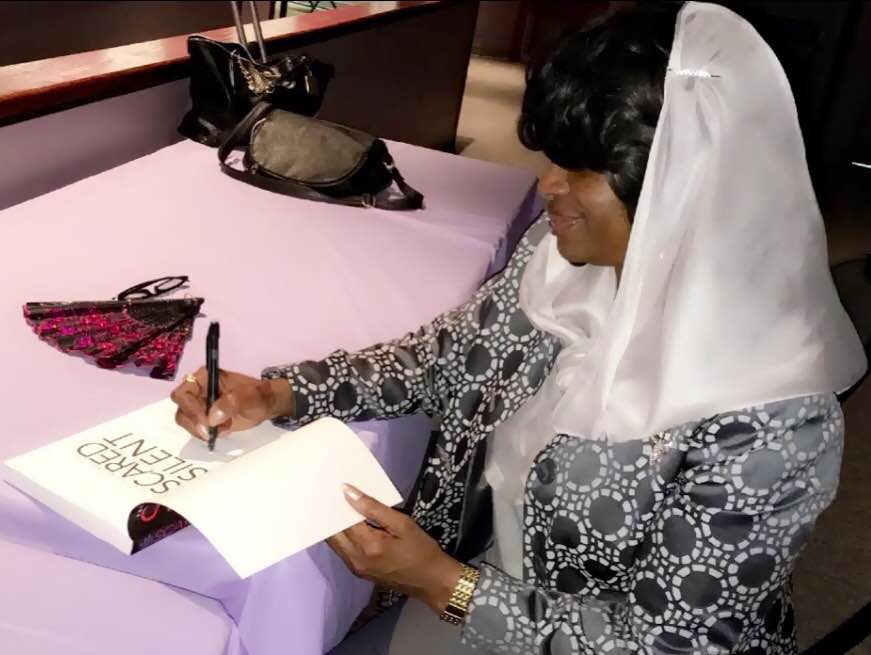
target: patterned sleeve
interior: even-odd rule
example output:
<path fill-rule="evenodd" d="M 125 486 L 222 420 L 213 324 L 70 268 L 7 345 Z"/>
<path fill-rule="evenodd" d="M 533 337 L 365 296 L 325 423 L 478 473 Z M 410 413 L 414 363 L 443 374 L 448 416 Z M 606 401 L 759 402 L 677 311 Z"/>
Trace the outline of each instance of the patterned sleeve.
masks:
<path fill-rule="evenodd" d="M 843 417 L 834 398 L 821 412 L 805 404 L 795 418 L 767 423 L 761 427 L 747 423 L 731 425 L 717 436 L 718 425 L 712 420 L 697 431 L 701 436 L 687 451 L 681 469 L 667 488 L 639 547 L 626 594 L 606 592 L 592 598 L 527 584 L 485 563 L 463 630 L 463 642 L 490 653 L 557 654 L 712 654 L 794 652 L 786 646 L 795 636 L 789 589 L 790 571 L 818 516 L 833 498 L 837 487 L 843 436 Z"/>
<path fill-rule="evenodd" d="M 296 415 L 279 419 L 276 423 L 288 425 L 303 425 L 327 415 L 346 421 L 392 418 L 417 412 L 438 413 L 455 387 L 452 381 L 462 370 L 463 354 L 480 329 L 479 315 L 497 296 L 501 306 L 516 305 L 516 281 L 534 249 L 531 239 L 542 231 L 534 227 L 530 229 L 515 251 L 505 269 L 485 283 L 466 304 L 445 313 L 420 329 L 397 340 L 381 344 L 353 353 L 339 350 L 320 361 L 310 361 L 264 369 L 262 376 L 270 379 L 287 378 L 295 392 Z"/>

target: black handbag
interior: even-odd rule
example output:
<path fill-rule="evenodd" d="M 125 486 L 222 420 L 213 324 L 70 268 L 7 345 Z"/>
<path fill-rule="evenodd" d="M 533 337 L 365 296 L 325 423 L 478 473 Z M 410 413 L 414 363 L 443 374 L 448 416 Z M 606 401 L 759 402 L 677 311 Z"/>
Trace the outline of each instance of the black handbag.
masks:
<path fill-rule="evenodd" d="M 241 121 L 218 151 L 221 169 L 229 176 L 267 190 L 299 198 L 352 206 L 399 210 L 422 208 L 424 196 L 404 181 L 383 141 L 364 132 L 345 126 L 281 110 L 266 102 L 261 102 Z M 231 166 L 226 162 L 233 150 L 243 149 L 242 170 Z M 400 194 L 389 198 L 383 193 L 394 181 Z"/>
<path fill-rule="evenodd" d="M 327 85 L 333 74 L 332 66 L 311 58 L 305 54 L 285 56 L 270 62 L 266 58 L 255 3 L 251 3 L 254 25 L 262 61 L 254 61 L 246 45 L 246 39 L 236 6 L 232 3 L 240 43 L 223 43 L 197 35 L 188 38 L 188 50 L 190 57 L 190 92 L 192 107 L 183 118 L 177 130 L 184 136 L 198 142 L 215 147 L 221 144 L 236 125 L 259 102 L 267 99 L 275 106 L 302 114 L 313 115 L 319 110 Z"/>

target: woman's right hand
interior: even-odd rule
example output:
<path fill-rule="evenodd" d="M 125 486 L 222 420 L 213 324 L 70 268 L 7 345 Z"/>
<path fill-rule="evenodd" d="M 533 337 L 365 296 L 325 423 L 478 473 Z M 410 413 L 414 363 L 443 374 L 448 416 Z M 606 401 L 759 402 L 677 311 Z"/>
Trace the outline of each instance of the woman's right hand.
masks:
<path fill-rule="evenodd" d="M 207 441 L 209 427 L 218 426 L 219 436 L 253 427 L 264 421 L 283 416 L 291 416 L 294 412 L 294 399 L 291 386 L 286 379 L 266 380 L 228 371 L 219 371 L 219 396 L 207 414 L 207 370 L 201 367 L 193 376 L 194 380 L 186 380 L 172 392 L 171 398 L 177 405 L 176 422 L 196 438 Z"/>

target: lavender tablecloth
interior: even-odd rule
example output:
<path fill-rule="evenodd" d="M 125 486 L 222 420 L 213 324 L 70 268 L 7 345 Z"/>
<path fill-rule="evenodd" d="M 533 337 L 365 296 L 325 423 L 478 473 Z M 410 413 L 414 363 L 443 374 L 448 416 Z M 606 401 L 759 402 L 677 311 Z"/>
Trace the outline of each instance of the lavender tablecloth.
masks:
<path fill-rule="evenodd" d="M 25 301 L 108 298 L 133 283 L 166 275 L 189 274 L 192 293 L 205 297 L 205 319 L 199 319 L 179 370 L 188 371 L 201 365 L 203 333 L 209 319 L 222 321 L 222 366 L 255 374 L 266 365 L 322 356 L 338 347 L 353 349 L 400 335 L 465 300 L 489 274 L 498 269 L 535 212 L 534 180 L 528 173 L 402 144 L 390 146 L 405 176 L 426 195 L 426 210 L 411 213 L 356 209 L 294 200 L 240 184 L 217 171 L 214 151 L 187 141 L 0 212 L 0 335 L 4 373 L 0 378 L 3 424 L 0 461 L 165 397 L 174 385 L 136 375 L 107 371 L 56 351 L 35 337 L 22 319 L 20 307 Z M 368 598 L 370 586 L 352 577 L 323 543 L 242 581 L 194 528 L 189 528 L 133 556 L 126 557 L 5 484 L 0 484 L 0 652 L 23 655 L 179 652 L 188 655 L 321 654 L 338 642 Z M 428 433 L 422 417 L 354 425 L 404 494 L 414 480 Z"/>

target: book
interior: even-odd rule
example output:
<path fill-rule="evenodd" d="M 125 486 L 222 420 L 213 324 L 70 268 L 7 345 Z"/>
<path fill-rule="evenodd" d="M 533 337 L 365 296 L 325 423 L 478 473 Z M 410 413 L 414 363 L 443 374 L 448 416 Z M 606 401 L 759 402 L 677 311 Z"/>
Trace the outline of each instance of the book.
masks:
<path fill-rule="evenodd" d="M 388 506 L 394 506 L 403 498 L 359 436 L 338 419 L 324 418 L 291 432 L 266 424 L 218 439 L 214 452 L 174 423 L 176 407 L 169 398 L 4 462 L 7 482 L 100 539 L 131 555 L 192 523 L 243 579 L 363 520 L 346 502 L 341 484 L 349 483 Z"/>

